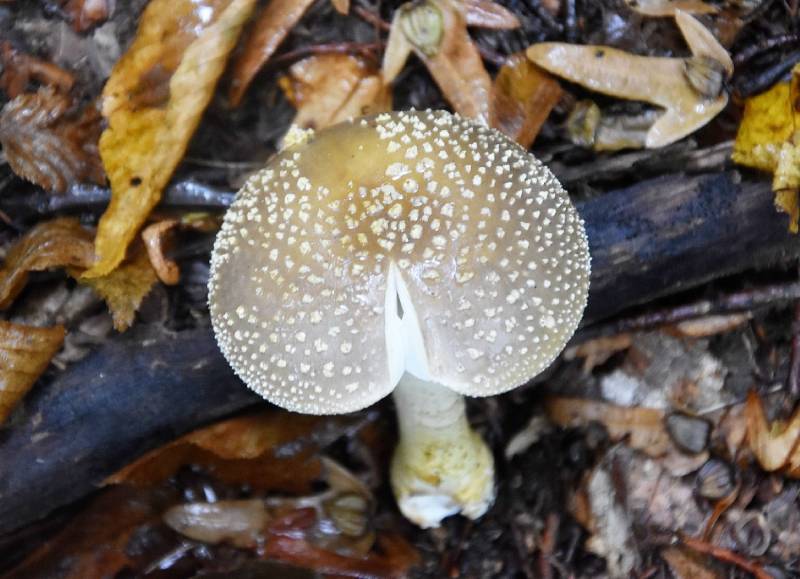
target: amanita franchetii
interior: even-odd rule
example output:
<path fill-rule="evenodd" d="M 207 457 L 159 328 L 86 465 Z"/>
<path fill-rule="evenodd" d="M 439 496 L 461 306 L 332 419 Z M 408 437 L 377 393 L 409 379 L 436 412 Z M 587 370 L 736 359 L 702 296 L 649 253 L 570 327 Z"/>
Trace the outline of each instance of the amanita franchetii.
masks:
<path fill-rule="evenodd" d="M 399 420 L 400 441 L 392 462 L 391 480 L 402 513 L 422 527 L 437 526 L 443 517 L 460 512 L 473 519 L 482 515 L 494 500 L 494 469 L 491 451 L 467 423 L 464 396 L 487 396 L 506 392 L 530 380 L 554 360 L 578 325 L 587 299 L 590 267 L 588 244 L 582 220 L 552 173 L 526 151 L 493 129 L 442 111 L 388 113 L 340 124 L 289 144 L 269 164 L 246 183 L 226 215 L 212 253 L 209 302 L 216 339 L 230 364 L 248 386 L 278 406 L 303 414 L 337 414 L 363 409 L 393 392 Z"/>

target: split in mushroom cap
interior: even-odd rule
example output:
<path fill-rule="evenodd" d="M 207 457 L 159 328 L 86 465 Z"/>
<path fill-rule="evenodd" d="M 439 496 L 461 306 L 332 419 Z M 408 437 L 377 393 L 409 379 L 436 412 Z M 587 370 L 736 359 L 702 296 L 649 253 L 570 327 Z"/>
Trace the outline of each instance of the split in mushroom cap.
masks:
<path fill-rule="evenodd" d="M 302 413 L 327 414 L 350 412 L 368 406 L 391 393 L 404 371 L 472 397 L 505 392 L 529 380 L 552 362 L 577 327 L 587 299 L 589 274 L 588 244 L 581 219 L 552 173 L 523 149 L 497 132 L 443 111 L 391 113 L 345 123 L 317 133 L 307 142 L 284 150 L 245 185 L 224 220 L 212 254 L 209 302 L 216 336 L 224 355 L 246 384 L 273 403 Z"/>

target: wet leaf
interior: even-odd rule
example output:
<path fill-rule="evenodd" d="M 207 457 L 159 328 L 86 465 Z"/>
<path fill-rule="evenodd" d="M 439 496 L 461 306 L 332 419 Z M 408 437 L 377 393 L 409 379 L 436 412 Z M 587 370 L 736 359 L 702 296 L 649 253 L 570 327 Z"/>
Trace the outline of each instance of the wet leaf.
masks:
<path fill-rule="evenodd" d="M 700 0 L 625 0 L 626 5 L 634 11 L 645 16 L 658 17 L 665 17 L 674 16 L 677 10 L 695 14 L 712 14 L 718 12 L 718 8 Z"/>
<path fill-rule="evenodd" d="M 541 127 L 551 111 L 560 99 L 562 92 L 558 83 L 538 67 L 530 62 L 522 53 L 511 57 L 501 68 L 494 81 L 492 96 L 492 107 L 491 126 L 502 132 L 525 148 L 529 148 L 534 141 Z"/>
<path fill-rule="evenodd" d="M 0 273 L 0 308 L 8 308 L 27 282 L 30 271 L 45 271 L 50 268 L 65 267 L 86 268 L 92 264 L 94 257 L 91 233 L 84 229 L 76 218 L 59 218 L 38 224 L 15 242 L 9 250 Z"/>
<path fill-rule="evenodd" d="M 593 400 L 565 397 L 549 397 L 545 404 L 545 410 L 551 421 L 562 427 L 577 427 L 586 426 L 593 422 L 598 422 L 604 425 L 613 441 L 625 439 L 630 447 L 642 451 L 651 457 L 661 457 L 673 447 L 664 423 L 664 412 L 657 409 L 638 407 L 624 407 Z"/>
<path fill-rule="evenodd" d="M 785 474 L 794 478 L 800 478 L 800 410 L 796 411 L 787 421 L 776 420 L 770 423 L 767 420 L 762 401 L 755 391 L 751 391 L 748 395 L 744 412 L 747 428 L 747 441 L 751 450 L 763 469 L 769 472 L 784 470 Z"/>
<path fill-rule="evenodd" d="M 134 43 L 116 65 L 103 91 L 103 114 L 108 120 L 109 127 L 101 135 L 100 152 L 111 183 L 112 201 L 99 222 L 95 246 L 98 261 L 84 276 L 97 277 L 110 273 L 123 260 L 126 250 L 151 210 L 159 200 L 163 189 L 181 158 L 209 101 L 229 55 L 254 7 L 255 0 L 209 0 L 202 8 L 189 0 L 154 0 L 146 7 Z"/>
<path fill-rule="evenodd" d="M 243 48 L 233 63 L 230 88 L 228 96 L 231 106 L 238 106 L 241 102 L 243 96 L 256 74 L 275 52 L 291 29 L 296 25 L 309 7 L 313 4 L 314 0 L 271 0 L 261 13 L 251 28 L 252 32 L 246 40 Z M 340 1 L 338 8 L 344 7 Z"/>
<path fill-rule="evenodd" d="M 0 425 L 4 422 L 13 409 L 45 370 L 53 357 L 61 347 L 65 333 L 64 327 L 60 326 L 49 328 L 40 328 L 15 324 L 0 320 Z"/>
<path fill-rule="evenodd" d="M 281 86 L 288 99 L 298 111 L 292 123 L 302 128 L 320 129 L 349 119 L 391 110 L 392 106 L 391 92 L 388 86 L 384 84 L 378 71 L 369 65 L 364 59 L 349 55 L 330 54 L 309 57 L 296 63 L 290 68 L 289 76 L 281 79 Z"/>
<path fill-rule="evenodd" d="M 800 94 L 800 65 L 796 65 L 792 72 L 791 83 L 778 83 L 766 92 L 748 99 L 745 104 L 744 116 L 738 130 L 732 157 L 735 162 L 760 170 L 773 173 L 773 188 L 776 206 L 790 216 L 789 230 L 797 234 L 800 211 L 798 204 L 798 191 L 800 187 L 800 106 L 797 99 Z"/>
<path fill-rule="evenodd" d="M 395 12 L 383 60 L 382 69 L 385 82 L 390 83 L 395 79 L 412 51 L 423 61 L 444 95 L 457 113 L 489 123 L 490 111 L 491 80 L 484 66 L 477 48 L 469 36 L 467 29 L 466 6 L 453 0 L 427 0 L 401 5 Z"/>
<path fill-rule="evenodd" d="M 542 43 L 531 46 L 526 54 L 533 62 L 552 73 L 592 90 L 616 97 L 647 102 L 666 109 L 647 131 L 645 146 L 649 148 L 663 147 L 684 137 L 706 124 L 726 106 L 728 98 L 724 90 L 710 98 L 705 93 L 712 89 L 704 87 L 702 93 L 693 85 L 687 72 L 693 66 L 714 69 L 716 62 L 727 77 L 732 74 L 733 68 L 729 55 L 700 23 L 684 12 L 676 11 L 676 20 L 693 55 L 691 59 L 637 56 L 608 46 L 581 46 L 562 43 Z"/>
<path fill-rule="evenodd" d="M 246 499 L 244 500 L 224 500 L 211 503 L 192 503 L 175 505 L 164 514 L 164 520 L 169 527 L 191 539 L 213 544 L 217 544 L 225 541 L 242 548 L 255 548 L 263 534 L 269 517 L 265 502 L 260 499 Z"/>
<path fill-rule="evenodd" d="M 93 104 L 78 111 L 69 97 L 58 93 L 48 87 L 43 87 L 36 93 L 20 95 L 5 105 L 0 113 L 0 143 L 10 166 L 17 175 L 40 186 L 49 191 L 63 193 L 70 185 L 85 181 L 103 184 L 106 178 L 98 155 L 97 145 L 101 129 L 100 116 Z"/>
<path fill-rule="evenodd" d="M 123 331 L 129 328 L 134 320 L 135 314 L 144 299 L 158 280 L 157 276 L 146 251 L 140 244 L 133 246 L 130 257 L 114 270 L 104 276 L 87 278 L 83 276 L 78 277 L 79 282 L 90 287 L 105 300 L 112 315 L 114 327 L 117 331 Z M 71 272 L 77 277 L 80 272 Z"/>
<path fill-rule="evenodd" d="M 308 492 L 313 482 L 321 472 L 321 463 L 312 451 L 316 449 L 313 438 L 315 429 L 322 423 L 318 417 L 276 412 L 264 412 L 230 419 L 193 432 L 148 453 L 110 477 L 106 484 L 128 483 L 143 486 L 157 484 L 171 476 L 184 464 L 197 464 L 203 466 L 219 479 L 233 483 L 246 483 L 256 489 L 279 490 L 298 493 Z"/>

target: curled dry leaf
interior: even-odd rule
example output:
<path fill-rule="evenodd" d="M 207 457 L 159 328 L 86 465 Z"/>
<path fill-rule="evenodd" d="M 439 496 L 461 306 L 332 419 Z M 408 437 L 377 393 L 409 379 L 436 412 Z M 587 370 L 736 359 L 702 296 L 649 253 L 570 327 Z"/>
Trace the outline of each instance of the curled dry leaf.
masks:
<path fill-rule="evenodd" d="M 168 238 L 180 224 L 179 220 L 172 219 L 168 219 L 151 224 L 142 231 L 142 237 L 149 259 L 158 278 L 161 282 L 167 285 L 175 285 L 179 282 L 180 276 L 180 271 L 177 264 L 165 255 L 165 246 L 168 241 Z"/>
<path fill-rule="evenodd" d="M 585 373 L 589 372 L 595 367 L 604 363 L 613 355 L 617 353 L 628 349 L 633 343 L 633 335 L 629 333 L 623 333 L 610 336 L 602 336 L 568 348 L 564 353 L 564 359 L 569 360 L 577 358 L 584 358 L 583 369 Z"/>
<path fill-rule="evenodd" d="M 533 64 L 522 53 L 511 57 L 501 68 L 494 81 L 492 96 L 491 126 L 499 130 L 525 148 L 529 148 L 534 141 L 541 127 L 551 111 L 560 99 L 562 92 L 558 83 L 549 75 Z"/>
<path fill-rule="evenodd" d="M 251 28 L 252 32 L 247 39 L 243 48 L 233 63 L 228 98 L 232 106 L 238 106 L 241 102 L 243 96 L 256 74 L 275 52 L 288 33 L 299 21 L 308 8 L 313 4 L 314 0 L 271 0 L 260 14 Z M 343 2 L 334 3 L 338 9 L 343 8 Z"/>
<path fill-rule="evenodd" d="M 100 117 L 94 105 L 89 105 L 79 111 L 68 96 L 57 93 L 49 87 L 43 87 L 36 93 L 20 95 L 5 105 L 0 113 L 0 143 L 10 166 L 17 175 L 40 186 L 46 190 L 62 193 L 72 184 L 88 180 L 98 184 L 105 183 L 105 177 L 98 153 L 97 145 L 101 130 Z"/>
<path fill-rule="evenodd" d="M 24 93 L 32 79 L 65 93 L 69 92 L 74 84 L 75 80 L 74 75 L 52 63 L 18 51 L 9 41 L 1 41 L 0 46 L 0 89 L 4 90 L 12 99 Z"/>
<path fill-rule="evenodd" d="M 773 173 L 773 188 L 776 206 L 790 216 L 789 230 L 797 234 L 800 217 L 800 205 L 797 200 L 800 187 L 800 103 L 797 98 L 800 93 L 800 64 L 793 68 L 791 82 L 777 84 L 766 92 L 748 99 L 745 103 L 744 115 L 737 134 L 732 157 L 735 162 L 757 169 Z"/>
<path fill-rule="evenodd" d="M 112 201 L 99 222 L 95 246 L 98 261 L 84 276 L 97 277 L 110 273 L 123 260 L 126 250 L 153 207 L 158 203 L 163 189 L 181 158 L 213 93 L 226 61 L 254 7 L 255 0 L 210 0 L 200 7 L 190 0 L 152 0 L 145 10 L 134 42 L 115 67 L 103 91 L 103 113 L 109 125 L 100 138 L 100 153 L 111 183 Z"/>
<path fill-rule="evenodd" d="M 664 424 L 664 412 L 657 409 L 638 407 L 624 407 L 593 400 L 567 397 L 549 397 L 545 403 L 545 411 L 552 422 L 561 427 L 575 427 L 586 426 L 593 422 L 598 422 L 604 425 L 612 440 L 618 441 L 626 438 L 630 447 L 641 451 L 652 457 L 660 457 L 667 453 L 673 446 Z"/>
<path fill-rule="evenodd" d="M 683 11 L 687 13 L 700 14 L 712 14 L 718 12 L 718 8 L 701 0 L 625 0 L 625 4 L 634 11 L 645 16 L 658 17 L 670 17 L 675 16 L 676 11 Z"/>
<path fill-rule="evenodd" d="M 65 333 L 64 328 L 60 326 L 49 328 L 39 328 L 0 321 L 0 425 L 4 422 L 19 400 L 27 393 L 61 347 Z"/>
<path fill-rule="evenodd" d="M 412 51 L 423 61 L 444 95 L 457 113 L 489 123 L 490 111 L 491 80 L 484 66 L 477 48 L 469 36 L 464 6 L 454 0 L 425 0 L 421 2 L 407 3 L 399 7 L 394 15 L 382 66 L 384 81 L 390 83 L 396 78 Z"/>
<path fill-rule="evenodd" d="M 35 226 L 15 242 L 8 252 L 0 274 L 0 308 L 8 308 L 24 286 L 31 271 L 41 271 L 58 267 L 87 268 L 93 263 L 94 255 L 91 233 L 83 228 L 76 218 L 58 218 Z"/>
<path fill-rule="evenodd" d="M 115 329 L 121 332 L 129 328 L 134 320 L 135 314 L 143 300 L 155 284 L 158 278 L 148 256 L 147 252 L 141 244 L 135 244 L 132 249 L 130 257 L 114 270 L 102 276 L 88 278 L 75 271 L 71 272 L 81 283 L 90 287 L 105 300 L 112 315 L 113 324 Z"/>
<path fill-rule="evenodd" d="M 800 410 L 796 411 L 787 421 L 778 421 L 768 422 L 765 413 L 762 401 L 756 392 L 752 391 L 748 395 L 744 412 L 747 428 L 747 440 L 751 450 L 763 469 L 768 472 L 783 470 L 786 475 L 795 478 L 800 478 Z"/>
<path fill-rule="evenodd" d="M 255 489 L 304 493 L 310 492 L 313 481 L 319 477 L 323 465 L 315 455 L 315 430 L 323 423 L 318 417 L 275 412 L 262 412 L 257 414 L 233 418 L 190 433 L 160 448 L 151 451 L 107 479 L 106 484 L 130 483 L 139 486 L 155 485 L 172 476 L 182 465 L 197 464 L 205 467 L 221 480 L 232 483 L 246 483 Z"/>
<path fill-rule="evenodd" d="M 292 124 L 302 128 L 320 129 L 349 119 L 391 110 L 392 106 L 391 90 L 384 84 L 379 73 L 362 58 L 350 55 L 330 54 L 309 57 L 294 64 L 290 69 L 288 77 L 283 77 L 280 84 L 287 98 L 298 111 Z"/>
<path fill-rule="evenodd" d="M 649 148 L 661 147 L 677 141 L 706 124 L 726 106 L 728 97 L 722 89 L 722 81 L 733 72 L 732 62 L 727 52 L 699 22 L 684 12 L 676 11 L 676 20 L 693 55 L 689 58 L 646 57 L 634 55 L 608 46 L 582 46 L 559 43 L 542 43 L 531 46 L 527 51 L 528 58 L 550 72 L 592 90 L 616 97 L 647 102 L 666 109 L 664 113 L 656 120 L 647 132 L 645 146 Z"/>

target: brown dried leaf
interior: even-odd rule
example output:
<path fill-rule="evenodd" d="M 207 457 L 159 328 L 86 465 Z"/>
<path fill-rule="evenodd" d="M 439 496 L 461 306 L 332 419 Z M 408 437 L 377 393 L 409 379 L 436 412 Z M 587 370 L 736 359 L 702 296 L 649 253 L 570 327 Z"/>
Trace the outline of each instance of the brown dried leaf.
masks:
<path fill-rule="evenodd" d="M 314 0 L 271 0 L 261 13 L 252 27 L 252 32 L 246 41 L 242 50 L 236 58 L 232 66 L 231 81 L 228 97 L 231 105 L 235 107 L 240 104 L 243 96 L 256 74 L 275 52 L 288 33 L 299 21 Z"/>
<path fill-rule="evenodd" d="M 290 75 L 281 79 L 281 85 L 287 98 L 298 111 L 292 123 L 302 128 L 320 129 L 349 119 L 391 110 L 391 92 L 388 86 L 384 84 L 377 70 L 373 69 L 364 59 L 350 55 L 330 54 L 309 57 L 294 64 L 290 69 Z"/>
<path fill-rule="evenodd" d="M 350 0 L 330 0 L 335 9 L 340 13 L 345 15 L 348 14 L 350 5 Z"/>
<path fill-rule="evenodd" d="M 771 424 L 767 421 L 762 401 L 755 391 L 750 391 L 745 406 L 744 414 L 747 426 L 747 440 L 751 450 L 763 469 L 769 472 L 785 469 L 787 475 L 796 478 L 800 478 L 800 413 L 799 408 L 788 421 L 775 420 Z"/>
<path fill-rule="evenodd" d="M 484 66 L 477 48 L 467 33 L 467 21 L 463 6 L 452 0 L 427 0 L 420 3 L 406 3 L 396 10 L 392 23 L 382 66 L 384 81 L 390 83 L 396 78 L 412 51 L 423 61 L 444 95 L 457 113 L 489 123 L 490 110 L 491 80 Z"/>
<path fill-rule="evenodd" d="M 198 464 L 205 467 L 221 480 L 233 483 L 245 482 L 257 489 L 276 490 L 299 493 L 308 492 L 321 471 L 321 463 L 312 451 L 317 449 L 313 440 L 314 430 L 322 424 L 318 417 L 268 411 L 252 415 L 237 417 L 197 430 L 146 454 L 107 479 L 106 484 L 127 483 L 142 486 L 157 484 L 173 475 L 181 465 Z M 284 450 L 289 445 L 298 450 L 292 452 Z"/>
<path fill-rule="evenodd" d="M 604 363 L 613 355 L 629 348 L 633 343 L 633 336 L 629 333 L 625 333 L 609 336 L 602 336 L 568 348 L 564 351 L 564 359 L 569 360 L 577 358 L 584 358 L 583 369 L 585 373 L 589 372 L 595 367 Z"/>
<path fill-rule="evenodd" d="M 662 558 L 666 561 L 672 573 L 676 579 L 722 579 L 723 575 L 704 563 L 697 555 L 679 547 L 671 547 L 663 550 L 661 553 Z"/>
<path fill-rule="evenodd" d="M 645 16 L 658 17 L 670 17 L 675 16 L 677 10 L 695 14 L 712 14 L 718 12 L 717 6 L 710 5 L 701 0 L 625 0 L 626 5 L 634 11 Z"/>
<path fill-rule="evenodd" d="M 65 333 L 64 327 L 60 326 L 49 328 L 39 328 L 0 321 L 0 425 L 4 422 L 21 398 L 25 395 L 48 366 L 51 360 L 61 347 Z"/>
<path fill-rule="evenodd" d="M 59 218 L 48 222 L 40 223 L 15 242 L 8 253 L 0 273 L 0 308 L 8 308 L 26 284 L 29 272 L 40 271 L 57 267 L 68 267 L 85 268 L 90 266 L 94 259 L 94 254 L 91 234 L 81 226 L 76 218 Z"/>
<path fill-rule="evenodd" d="M 100 153 L 111 183 L 112 201 L 99 222 L 95 246 L 98 262 L 83 275 L 90 277 L 103 276 L 115 269 L 123 259 L 127 248 L 159 199 L 163 189 L 181 159 L 201 116 L 212 96 L 218 79 L 245 23 L 254 9 L 255 0 L 210 0 L 200 7 L 190 0 L 153 0 L 146 6 L 135 41 L 115 67 L 103 93 L 103 113 L 109 124 L 100 139 Z"/>
<path fill-rule="evenodd" d="M 158 278 L 145 249 L 140 245 L 134 245 L 130 258 L 108 274 L 102 276 L 88 278 L 82 275 L 77 278 L 79 282 L 90 287 L 105 300 L 112 315 L 113 323 L 116 330 L 121 332 L 129 328 L 133 322 L 135 314 L 145 297 L 156 283 Z M 77 277 L 79 272 L 70 272 Z"/>
<path fill-rule="evenodd" d="M 560 98 L 562 93 L 560 86 L 552 77 L 526 59 L 525 54 L 518 54 L 511 57 L 501 68 L 494 81 L 492 96 L 492 105 L 491 126 L 502 132 L 525 148 L 529 148 L 534 141 L 541 127 Z"/>
<path fill-rule="evenodd" d="M 562 427 L 573 427 L 586 426 L 593 422 L 599 422 L 605 426 L 611 439 L 617 441 L 626 438 L 630 447 L 639 450 L 652 457 L 661 457 L 674 447 L 664 425 L 664 412 L 660 410 L 640 407 L 624 407 L 593 400 L 565 397 L 549 397 L 545 403 L 545 410 L 551 421 Z"/>
<path fill-rule="evenodd" d="M 38 185 L 49 191 L 63 193 L 69 185 L 88 180 L 101 185 L 106 181 L 98 153 L 97 145 L 101 130 L 100 117 L 95 107 L 90 105 L 77 112 L 68 96 L 56 93 L 50 87 L 43 87 L 37 93 L 21 95 L 6 104 L 0 113 L 0 141 L 10 166 L 17 175 Z"/>
<path fill-rule="evenodd" d="M 70 72 L 63 69 L 54 64 L 27 54 L 23 54 L 14 48 L 10 42 L 3 40 L 0 44 L 0 89 L 4 90 L 12 99 L 25 92 L 31 80 L 35 80 L 41 83 L 55 88 L 64 93 L 69 92 L 74 84 L 75 78 Z"/>
<path fill-rule="evenodd" d="M 176 285 L 180 278 L 180 271 L 177 264 L 165 255 L 165 247 L 174 231 L 180 224 L 178 220 L 168 219 L 151 224 L 146 227 L 141 234 L 149 260 L 159 280 L 166 285 Z"/>
<path fill-rule="evenodd" d="M 559 43 L 541 43 L 531 46 L 527 51 L 528 58 L 548 71 L 592 90 L 616 97 L 647 102 L 667 110 L 654 122 L 647 134 L 645 146 L 651 148 L 661 147 L 679 140 L 706 124 L 726 106 L 728 97 L 724 90 L 715 96 L 706 98 L 690 81 L 688 71 L 691 59 L 639 56 L 606 46 L 582 46 Z M 729 55 L 703 26 L 688 14 L 677 11 L 676 20 L 695 58 L 710 58 L 729 76 L 733 70 Z"/>

